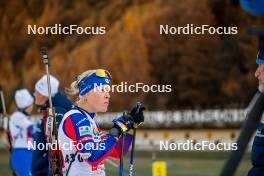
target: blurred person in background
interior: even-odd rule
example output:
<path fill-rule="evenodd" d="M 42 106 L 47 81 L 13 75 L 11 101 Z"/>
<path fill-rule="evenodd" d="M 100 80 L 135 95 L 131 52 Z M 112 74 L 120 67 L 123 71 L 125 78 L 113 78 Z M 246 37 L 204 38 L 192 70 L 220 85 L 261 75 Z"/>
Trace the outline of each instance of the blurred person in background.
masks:
<path fill-rule="evenodd" d="M 252 151 L 252 164 L 253 166 L 248 173 L 248 176 L 263 176 L 264 174 L 264 117 L 263 115 L 261 122 L 258 127 L 257 132 L 256 130 L 256 135 L 253 142 Z M 258 90 L 264 94 L 264 51 L 263 53 L 259 53 L 257 58 L 256 62 L 258 65 L 258 66 L 255 72 L 255 76 L 258 80 L 259 84 L 258 85 Z"/>
<path fill-rule="evenodd" d="M 254 139 L 252 149 L 252 157 L 251 159 L 253 167 L 249 170 L 248 175 L 249 176 L 263 176 L 264 174 L 264 117 L 262 114 L 262 118 L 260 123 L 257 129 L 255 138 Z M 263 36 L 261 37 L 259 41 L 260 42 L 259 47 L 259 52 L 257 57 L 256 62 L 258 66 L 255 72 L 255 76 L 258 80 L 258 90 L 262 93 L 264 93 L 264 50 L 262 42 L 263 44 Z M 243 9 L 249 13 L 253 15 L 262 16 L 264 15 L 264 1 L 262 0 L 240 0 L 240 4 Z M 259 37 L 264 34 L 258 34 L 260 36 Z"/>
<path fill-rule="evenodd" d="M 31 149 L 28 149 L 28 142 L 33 139 L 32 138 L 33 124 L 30 120 L 29 117 L 33 109 L 34 100 L 32 96 L 27 89 L 20 89 L 15 92 L 15 100 L 17 107 L 16 111 L 10 116 L 9 127 L 10 132 L 12 149 L 11 152 L 11 166 L 13 170 L 17 176 L 29 176 L 30 174 L 30 169 L 32 158 L 32 153 Z"/>
<path fill-rule="evenodd" d="M 124 152 L 125 154 L 127 152 L 133 138 L 133 129 L 138 124 L 144 121 L 143 111 L 145 108 L 140 108 L 136 113 L 136 107 L 131 111 L 129 115 L 125 117 L 124 115 L 118 118 L 113 121 L 113 128 L 116 133 L 111 133 L 111 134 L 103 132 L 96 122 L 95 120 L 97 112 L 106 112 L 109 104 L 110 96 L 109 92 L 110 76 L 109 72 L 102 69 L 95 70 L 89 70 L 78 76 L 77 80 L 71 84 L 71 90 L 73 94 L 79 94 L 79 99 L 76 105 L 69 111 L 65 114 L 59 128 L 58 138 L 65 147 L 61 147 L 62 153 L 62 165 L 63 175 L 78 176 L 85 176 L 90 175 L 97 176 L 101 176 L 105 175 L 105 170 L 103 162 L 106 158 L 111 157 L 119 159 L 121 155 L 121 139 L 120 137 L 121 133 L 125 133 Z M 66 144 L 70 145 L 71 143 L 75 145 L 72 147 L 66 148 Z"/>
<path fill-rule="evenodd" d="M 49 98 L 48 90 L 47 77 L 45 74 L 44 76 L 36 82 L 35 87 L 34 98 L 35 96 L 35 104 L 40 108 L 38 109 L 42 112 L 43 118 L 41 119 L 41 123 L 38 124 L 36 133 L 34 133 L 33 137 L 33 141 L 37 143 L 35 144 L 37 145 L 41 143 L 45 145 L 46 143 L 46 138 L 44 128 L 45 130 L 47 114 L 47 109 L 49 106 Z M 53 107 L 55 108 L 56 125 L 58 129 L 58 127 L 65 112 L 66 112 L 71 109 L 72 105 L 72 103 L 64 94 L 59 91 L 59 81 L 54 76 L 50 75 L 51 93 Z M 48 158 L 48 150 L 45 149 L 43 150 L 36 148 L 36 150 L 33 150 L 33 154 L 32 159 L 35 162 L 32 162 L 31 171 L 33 176 L 44 175 L 51 175 L 51 170 Z"/>

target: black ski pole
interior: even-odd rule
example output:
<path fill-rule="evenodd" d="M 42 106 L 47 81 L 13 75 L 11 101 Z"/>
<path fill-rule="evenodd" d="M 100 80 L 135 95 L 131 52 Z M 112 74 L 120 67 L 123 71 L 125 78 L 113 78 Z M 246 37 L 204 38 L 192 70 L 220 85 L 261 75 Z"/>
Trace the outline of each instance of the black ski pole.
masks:
<path fill-rule="evenodd" d="M 134 161 L 135 146 L 136 136 L 136 128 L 134 128 L 133 131 L 133 138 L 131 151 L 130 158 L 130 165 L 129 172 L 129 176 L 132 176 L 133 175 Z M 141 103 L 139 102 L 137 102 L 137 106 L 136 104 L 137 109 L 135 114 L 137 114 L 139 111 L 141 107 Z M 140 125 L 139 123 L 138 125 Z"/>
<path fill-rule="evenodd" d="M 122 131 L 121 138 L 121 152 L 120 156 L 121 154 L 120 159 L 119 174 L 119 176 L 123 176 L 123 171 L 124 167 L 123 162 L 123 154 L 124 148 L 125 136 L 123 132 Z"/>

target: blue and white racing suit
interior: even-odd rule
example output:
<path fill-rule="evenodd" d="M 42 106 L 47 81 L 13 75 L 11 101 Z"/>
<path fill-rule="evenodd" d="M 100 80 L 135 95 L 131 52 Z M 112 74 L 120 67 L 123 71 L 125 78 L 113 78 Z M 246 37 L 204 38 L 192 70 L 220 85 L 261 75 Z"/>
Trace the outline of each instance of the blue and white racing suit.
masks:
<path fill-rule="evenodd" d="M 68 175 L 73 176 L 85 176 L 89 175 L 94 176 L 105 176 L 105 170 L 103 162 L 107 157 L 112 157 L 116 159 L 120 158 L 121 148 L 121 139 L 116 138 L 110 135 L 105 133 L 99 128 L 94 119 L 94 114 L 88 112 L 78 107 L 76 107 L 69 111 L 65 114 L 59 127 L 58 134 L 58 141 L 59 139 L 62 155 L 62 170 L 64 176 L 68 171 Z M 125 138 L 124 153 L 127 152 L 132 140 L 133 135 L 129 133 L 126 133 Z"/>
<path fill-rule="evenodd" d="M 29 176 L 30 174 L 30 170 L 32 158 L 32 150 L 28 148 L 28 142 L 32 140 L 32 136 L 33 124 L 29 119 L 28 115 L 24 112 L 20 111 L 16 111 L 10 116 L 9 127 L 11 138 L 12 147 L 11 158 L 11 166 L 12 168 L 18 176 Z"/>

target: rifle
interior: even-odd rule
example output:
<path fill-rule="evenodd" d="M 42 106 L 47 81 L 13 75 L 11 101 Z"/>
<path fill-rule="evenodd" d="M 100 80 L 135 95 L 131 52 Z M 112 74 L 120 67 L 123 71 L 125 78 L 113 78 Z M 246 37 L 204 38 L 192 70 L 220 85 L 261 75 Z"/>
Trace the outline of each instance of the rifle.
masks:
<path fill-rule="evenodd" d="M 51 169 L 52 175 L 57 176 L 61 175 L 60 174 L 61 168 L 61 158 L 60 153 L 58 147 L 59 146 L 58 139 L 58 133 L 57 129 L 56 124 L 55 110 L 52 104 L 51 93 L 50 77 L 49 70 L 49 61 L 47 51 L 45 47 L 42 47 L 41 50 L 41 54 L 43 61 L 43 62 L 45 65 L 47 77 L 47 81 L 49 98 L 49 106 L 47 109 L 47 116 L 46 121 L 45 134 L 47 137 L 47 141 L 50 145 L 49 154 L 49 161 L 51 161 Z M 51 149 L 52 144 L 56 144 L 56 149 L 54 150 Z"/>
<path fill-rule="evenodd" d="M 9 119 L 7 114 L 5 101 L 4 97 L 4 93 L 2 89 L 0 92 L 2 108 L 3 112 L 2 113 L 3 116 L 2 117 L 1 127 L 2 127 L 6 134 L 7 139 L 9 147 L 9 152 L 11 155 L 12 149 L 12 139 L 9 127 Z M 12 175 L 14 176 L 16 175 L 14 171 L 11 166 L 10 167 L 12 171 Z"/>
<path fill-rule="evenodd" d="M 11 154 L 12 145 L 12 143 L 9 127 L 9 119 L 7 114 L 5 101 L 4 96 L 3 90 L 1 90 L 0 93 L 2 105 L 3 114 L 2 119 L 2 124 L 1 124 L 3 128 L 7 135 L 7 139 L 9 144 L 9 150 Z"/>
<path fill-rule="evenodd" d="M 0 93 L 1 98 L 2 112 L 0 121 L 1 123 L 0 124 L 1 132 L 2 130 L 5 131 L 6 127 L 5 129 L 5 124 L 6 110 L 4 98 L 3 90 L 1 90 Z"/>

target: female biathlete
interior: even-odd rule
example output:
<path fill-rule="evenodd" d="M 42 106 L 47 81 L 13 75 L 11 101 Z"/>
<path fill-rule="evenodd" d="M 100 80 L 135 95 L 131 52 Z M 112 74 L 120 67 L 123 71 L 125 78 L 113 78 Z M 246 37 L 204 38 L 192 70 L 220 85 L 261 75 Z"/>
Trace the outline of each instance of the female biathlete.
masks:
<path fill-rule="evenodd" d="M 144 121 L 143 111 L 144 107 L 140 108 L 136 111 L 134 110 L 138 107 L 134 107 L 128 115 L 119 117 L 113 121 L 113 131 L 118 131 L 115 135 L 102 132 L 102 131 L 95 121 L 96 112 L 106 112 L 109 104 L 110 95 L 109 92 L 109 85 L 111 77 L 109 73 L 101 68 L 96 70 L 89 70 L 78 76 L 76 81 L 71 84 L 71 91 L 79 95 L 79 99 L 74 107 L 64 115 L 59 127 L 58 135 L 58 139 L 60 143 L 62 155 L 62 169 L 63 175 L 76 176 L 85 176 L 89 175 L 96 176 L 105 176 L 105 170 L 103 162 L 106 158 L 111 157 L 118 159 L 120 158 L 121 148 L 121 140 L 120 134 L 125 132 L 124 153 L 127 152 L 133 137 L 131 128 L 136 128 L 138 124 Z"/>

